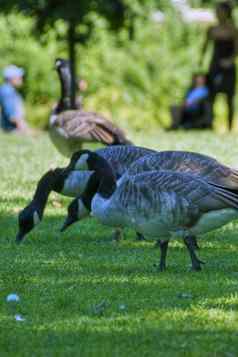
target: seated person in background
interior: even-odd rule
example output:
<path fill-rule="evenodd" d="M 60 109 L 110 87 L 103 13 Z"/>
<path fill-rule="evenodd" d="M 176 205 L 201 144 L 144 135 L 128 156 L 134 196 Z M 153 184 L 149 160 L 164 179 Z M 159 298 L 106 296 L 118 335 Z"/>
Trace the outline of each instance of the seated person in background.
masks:
<path fill-rule="evenodd" d="M 206 76 L 201 73 L 197 73 L 193 75 L 192 85 L 188 91 L 185 97 L 183 104 L 179 106 L 171 106 L 172 125 L 169 129 L 171 130 L 181 128 L 185 129 L 198 128 L 206 128 L 211 127 L 211 120 L 209 106 L 210 108 L 208 97 L 209 99 L 209 92 L 208 88 L 206 84 Z"/>
<path fill-rule="evenodd" d="M 23 99 L 16 89 L 21 87 L 23 83 L 24 70 L 14 65 L 8 65 L 3 71 L 4 83 L 0 87 L 0 94 L 1 122 L 1 126 L 4 131 L 9 132 L 18 132 L 25 133 L 29 131 L 28 127 L 25 120 L 24 106 Z"/>

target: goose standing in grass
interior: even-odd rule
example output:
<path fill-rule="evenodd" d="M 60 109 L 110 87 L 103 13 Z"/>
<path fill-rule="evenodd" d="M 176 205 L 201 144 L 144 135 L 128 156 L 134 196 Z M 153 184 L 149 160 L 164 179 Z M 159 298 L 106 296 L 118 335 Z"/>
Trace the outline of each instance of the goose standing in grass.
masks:
<path fill-rule="evenodd" d="M 212 157 L 197 153 L 185 151 L 163 151 L 159 152 L 150 152 L 134 161 L 129 167 L 127 171 L 121 169 L 119 177 L 117 174 L 117 184 L 123 179 L 123 175 L 133 176 L 142 172 L 158 170 L 165 170 L 188 173 L 199 176 L 204 180 L 225 187 L 223 188 L 238 190 L 238 171 L 222 164 Z M 82 156 L 82 150 L 73 154 L 69 166 L 73 170 L 88 170 L 87 164 Z M 74 217 L 74 223 L 78 220 L 82 219 L 80 209 L 76 212 L 78 218 Z M 116 163 L 113 163 L 112 168 L 116 167 Z M 82 209 L 82 214 L 84 217 L 84 209 Z M 91 151 L 83 151 L 86 153 Z M 163 241 L 158 243 L 163 244 Z"/>
<path fill-rule="evenodd" d="M 49 129 L 50 136 L 52 141 L 62 155 L 69 157 L 76 151 L 82 148 L 82 144 L 90 142 L 98 142 L 107 145 L 115 145 L 132 144 L 126 137 L 123 131 L 110 121 L 100 114 L 93 112 L 86 112 L 76 108 L 72 108 L 71 103 L 71 79 L 70 64 L 68 60 L 58 59 L 54 62 L 59 76 L 61 87 L 61 98 L 50 116 Z"/>
<path fill-rule="evenodd" d="M 200 176 L 200 177 L 208 182 L 223 186 L 229 189 L 234 189 L 238 190 L 238 171 L 220 163 L 214 158 L 201 154 L 192 152 L 180 151 L 165 151 L 161 152 L 151 152 L 146 155 L 142 156 L 136 161 L 132 163 L 127 171 L 120 170 L 121 175 L 116 179 L 120 179 L 117 183 L 118 185 L 123 178 L 123 172 L 130 177 L 143 172 L 157 170 L 168 170 L 176 172 L 180 172 L 189 173 Z M 72 170 L 88 170 L 85 160 L 81 158 L 81 152 L 77 152 L 72 156 L 69 167 L 70 166 Z M 73 220 L 75 222 L 85 217 L 85 210 L 83 206 L 81 206 L 81 211 L 79 206 L 76 211 L 75 209 Z M 167 250 L 168 245 L 168 241 L 159 240 L 156 244 L 160 247 L 161 251 Z M 193 239 L 194 247 L 199 248 L 195 239 Z M 77 206 L 77 199 L 74 205 Z M 115 163 L 111 166 L 115 168 Z"/>
<path fill-rule="evenodd" d="M 153 239 L 161 239 L 164 243 L 175 238 L 182 238 L 187 246 L 191 258 L 193 270 L 201 270 L 201 261 L 197 258 L 192 238 L 218 228 L 238 217 L 238 195 L 237 190 L 206 181 L 199 176 L 188 172 L 175 172 L 168 170 L 149 171 L 131 175 L 125 174 L 117 185 L 112 168 L 107 161 L 95 153 L 83 150 L 77 162 L 82 166 L 94 171 L 88 182 L 85 192 L 71 203 L 63 229 L 67 227 L 78 219 L 78 212 L 89 211 L 104 224 L 115 227 L 129 227 Z M 167 243 L 161 251 L 160 270 L 165 270 L 166 266 Z"/>
<path fill-rule="evenodd" d="M 16 239 L 19 243 L 24 237 L 28 233 L 42 220 L 45 208 L 51 191 L 54 191 L 65 196 L 76 197 L 85 191 L 88 181 L 92 174 L 92 171 L 78 171 L 76 167 L 74 167 L 73 163 L 75 159 L 75 155 L 74 154 L 68 168 L 56 168 L 55 170 L 51 170 L 44 174 L 38 183 L 32 201 L 19 213 L 19 231 Z M 132 163 L 142 157 L 151 153 L 156 153 L 153 150 L 135 146 L 117 145 L 119 146 L 111 146 L 99 149 L 96 152 L 101 156 L 108 161 L 116 174 L 116 178 L 119 179 L 125 173 Z M 118 229 L 115 233 L 115 239 L 120 239 L 120 232 Z M 138 233 L 138 239 L 142 238 Z"/>

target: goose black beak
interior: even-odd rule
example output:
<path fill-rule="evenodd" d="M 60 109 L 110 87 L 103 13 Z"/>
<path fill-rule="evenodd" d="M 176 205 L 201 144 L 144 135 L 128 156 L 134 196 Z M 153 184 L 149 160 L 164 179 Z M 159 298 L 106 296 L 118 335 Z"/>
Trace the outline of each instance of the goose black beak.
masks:
<path fill-rule="evenodd" d="M 67 217 L 60 230 L 60 232 L 64 232 L 67 228 L 75 222 L 75 220 L 73 218 Z"/>
<path fill-rule="evenodd" d="M 19 232 L 16 237 L 16 243 L 19 244 L 21 243 L 24 238 L 24 234 L 20 232 Z"/>

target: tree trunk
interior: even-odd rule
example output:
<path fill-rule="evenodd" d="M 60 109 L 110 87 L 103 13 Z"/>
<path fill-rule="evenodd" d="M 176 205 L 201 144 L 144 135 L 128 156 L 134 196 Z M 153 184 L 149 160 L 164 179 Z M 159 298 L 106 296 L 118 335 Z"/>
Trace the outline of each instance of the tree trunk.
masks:
<path fill-rule="evenodd" d="M 71 105 L 72 109 L 76 109 L 76 28 L 75 21 L 71 20 L 68 25 L 68 44 L 69 58 L 71 65 L 71 79 L 72 77 L 71 86 Z"/>

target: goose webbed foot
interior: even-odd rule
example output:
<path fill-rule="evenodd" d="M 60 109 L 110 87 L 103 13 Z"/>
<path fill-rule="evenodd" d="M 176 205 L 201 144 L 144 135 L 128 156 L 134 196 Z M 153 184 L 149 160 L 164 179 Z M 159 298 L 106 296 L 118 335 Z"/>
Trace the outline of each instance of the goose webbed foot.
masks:
<path fill-rule="evenodd" d="M 136 231 L 136 236 L 135 240 L 138 241 L 145 241 L 146 239 L 145 238 L 141 233 L 137 232 Z"/>
<path fill-rule="evenodd" d="M 201 265 L 205 263 L 198 259 L 198 258 L 195 253 L 195 249 L 197 249 L 197 242 L 195 237 L 193 236 L 188 236 L 184 238 L 184 242 L 189 252 L 192 264 L 192 271 L 201 271 L 202 269 Z"/>

